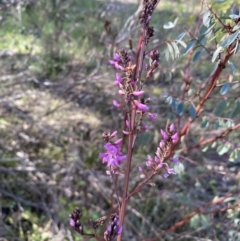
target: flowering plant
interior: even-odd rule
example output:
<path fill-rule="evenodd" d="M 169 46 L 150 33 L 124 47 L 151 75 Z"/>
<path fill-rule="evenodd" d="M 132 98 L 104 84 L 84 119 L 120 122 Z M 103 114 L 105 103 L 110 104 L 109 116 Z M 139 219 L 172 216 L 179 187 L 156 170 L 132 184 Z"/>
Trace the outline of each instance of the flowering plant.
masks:
<path fill-rule="evenodd" d="M 129 190 L 130 174 L 132 167 L 132 160 L 137 137 L 150 128 L 144 123 L 146 117 L 152 120 L 157 120 L 157 116 L 153 113 L 149 111 L 151 99 L 145 96 L 146 82 L 152 77 L 159 67 L 160 55 L 157 49 L 160 45 L 155 47 L 148 51 L 147 48 L 154 34 L 154 28 L 150 26 L 152 15 L 156 8 L 160 0 L 144 0 L 139 20 L 141 27 L 141 32 L 137 46 L 136 53 L 129 54 L 129 51 L 123 49 L 113 55 L 113 59 L 109 60 L 109 64 L 115 68 L 117 72 L 113 84 L 117 87 L 121 102 L 113 99 L 113 106 L 124 113 L 124 127 L 121 131 L 122 138 L 117 140 L 112 140 L 118 135 L 117 131 L 105 133 L 102 136 L 105 143 L 105 152 L 99 154 L 102 162 L 106 164 L 107 169 L 106 173 L 111 177 L 114 183 L 116 183 L 118 175 L 124 175 L 123 195 L 119 196 L 115 185 L 115 192 L 118 202 L 117 213 L 110 214 L 110 223 L 103 236 L 104 240 L 111 241 L 117 237 L 117 241 L 121 241 L 124 233 L 124 219 L 129 200 L 143 188 L 146 184 L 155 185 L 152 180 L 154 176 L 158 175 L 163 178 L 168 178 L 170 175 L 175 174 L 173 166 L 181 160 L 178 155 L 173 155 L 180 141 L 188 132 L 192 123 L 201 115 L 205 103 L 209 98 L 214 89 L 222 71 L 232 55 L 237 52 L 240 37 L 239 26 L 240 18 L 233 18 L 233 25 L 228 25 L 222 22 L 212 10 L 210 6 L 202 4 L 202 8 L 206 8 L 202 20 L 203 23 L 200 32 L 203 36 L 196 38 L 190 32 L 189 35 L 195 38 L 186 45 L 182 40 L 185 34 L 182 34 L 175 40 L 163 42 L 168 46 L 164 53 L 167 60 L 171 54 L 174 57 L 179 55 L 179 51 L 178 44 L 182 45 L 184 50 L 184 54 L 193 54 L 193 48 L 198 44 L 201 48 L 201 52 L 197 52 L 197 56 L 194 55 L 194 59 L 200 58 L 203 50 L 209 51 L 202 42 L 203 39 L 208 40 L 209 36 L 216 24 L 221 24 L 225 32 L 228 35 L 222 43 L 211 56 L 213 62 L 217 61 L 213 70 L 205 84 L 199 87 L 199 91 L 190 100 L 186 101 L 189 108 L 190 115 L 185 124 L 181 126 L 180 118 L 184 111 L 184 106 L 185 96 L 192 84 L 191 79 L 188 75 L 189 71 L 189 65 L 187 68 L 183 83 L 183 93 L 181 98 L 173 105 L 177 118 L 175 122 L 168 124 L 166 130 L 161 129 L 159 132 L 161 139 L 155 152 L 155 156 L 147 155 L 145 165 L 139 166 L 139 171 L 143 178 L 132 190 Z M 81 211 L 77 208 L 70 216 L 70 225 L 82 235 L 89 235 L 101 241 L 95 231 L 99 221 L 91 221 L 90 223 L 94 230 L 93 234 L 86 234 L 80 221 L 81 215 Z M 236 125 L 231 125 L 225 133 L 221 136 L 217 136 L 208 142 L 212 142 L 217 139 L 225 136 L 232 131 L 240 127 L 240 123 Z M 173 101 L 173 96 L 167 95 L 167 100 L 171 105 Z M 123 147 L 126 140 L 128 141 L 126 152 Z M 221 91 L 223 93 L 227 92 L 227 86 Z M 144 65 L 148 59 L 150 64 Z M 231 69 L 236 67 L 231 63 Z M 200 141 L 197 145 L 204 145 Z"/>

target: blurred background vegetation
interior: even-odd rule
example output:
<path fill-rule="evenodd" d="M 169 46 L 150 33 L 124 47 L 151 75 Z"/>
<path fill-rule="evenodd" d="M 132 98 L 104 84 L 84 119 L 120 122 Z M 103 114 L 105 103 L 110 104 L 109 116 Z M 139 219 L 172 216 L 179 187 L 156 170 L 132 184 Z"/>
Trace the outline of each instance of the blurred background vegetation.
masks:
<path fill-rule="evenodd" d="M 111 181 L 105 174 L 105 169 L 98 155 L 102 150 L 101 135 L 103 131 L 111 131 L 121 127 L 122 116 L 112 107 L 111 102 L 117 92 L 113 88 L 114 72 L 107 62 L 118 48 L 129 48 L 129 39 L 136 45 L 139 32 L 137 19 L 134 15 L 138 8 L 140 1 L 134 0 L 123 1 L 103 0 L 1 0 L 0 5 L 0 174 L 0 240 L 10 241 L 15 240 L 43 241 L 52 240 L 85 240 L 69 229 L 68 215 L 77 206 L 83 209 L 85 220 L 98 218 L 111 212 L 113 203 L 117 200 L 112 200 Z M 216 198 L 234 192 L 231 197 L 216 205 L 211 205 L 179 227 L 159 240 L 240 240 L 239 222 L 240 218 L 239 208 L 228 209 L 228 207 L 239 205 L 239 191 L 240 175 L 239 142 L 240 132 L 232 133 L 227 141 L 228 145 L 220 140 L 209 146 L 180 153 L 183 161 L 177 168 L 178 174 L 167 179 L 155 178 L 156 187 L 146 186 L 130 203 L 126 219 L 125 240 L 140 240 L 158 235 L 162 230 L 166 230 L 198 208 L 207 204 Z M 138 165 L 144 166 L 147 154 L 154 154 L 159 141 L 159 129 L 164 128 L 173 115 L 172 106 L 167 103 L 165 93 L 169 92 L 177 98 L 181 95 L 180 91 L 188 56 L 181 57 L 173 61 L 165 61 L 161 54 L 160 70 L 147 85 L 149 94 L 152 98 L 151 111 L 159 115 L 155 123 L 148 123 L 151 127 L 149 132 L 142 135 L 138 140 L 134 158 L 131 187 L 141 178 L 138 172 Z M 192 145 L 202 139 L 217 135 L 224 127 L 240 121 L 240 107 L 233 106 L 239 95 L 239 74 L 233 75 L 229 67 L 222 77 L 237 82 L 227 96 L 213 95 L 206 108 L 210 114 L 198 119 L 193 125 L 189 134 L 188 145 Z M 156 30 L 155 43 L 175 38 L 186 29 L 191 32 L 195 31 L 201 6 L 201 0 L 162 0 L 152 20 Z M 206 80 L 214 65 L 209 56 L 204 55 L 198 62 L 192 62 L 191 77 L 196 85 Z M 220 14 L 230 14 L 233 1 L 229 0 L 222 4 L 214 4 L 214 10 Z M 175 20 L 178 16 L 179 20 L 174 30 L 163 29 L 164 23 Z M 239 54 L 232 60 L 238 70 Z M 182 115 L 183 122 L 190 116 L 186 110 Z M 213 43 L 209 48 L 213 52 L 217 48 Z M 109 36 L 105 30 L 110 27 L 112 32 Z M 227 118 L 235 110 L 234 119 Z M 119 177 L 119 189 L 121 189 L 122 177 Z M 230 100 L 225 106 L 221 101 Z M 185 42 L 189 41 L 191 37 L 186 37 Z M 222 144 L 225 149 L 218 149 Z M 160 54 L 165 50 L 161 47 Z"/>

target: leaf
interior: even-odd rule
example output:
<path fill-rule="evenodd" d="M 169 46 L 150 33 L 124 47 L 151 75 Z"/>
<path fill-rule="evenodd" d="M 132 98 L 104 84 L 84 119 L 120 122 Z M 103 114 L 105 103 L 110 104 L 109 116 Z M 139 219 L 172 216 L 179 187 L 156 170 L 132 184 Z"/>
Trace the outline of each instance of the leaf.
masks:
<path fill-rule="evenodd" d="M 227 143 L 227 144 L 220 145 L 217 149 L 217 152 L 220 156 L 228 152 L 231 146 L 229 146 L 231 145 Z"/>
<path fill-rule="evenodd" d="M 174 21 L 175 22 L 169 22 L 164 24 L 163 27 L 165 29 L 170 29 L 175 27 L 177 23 L 178 19 L 177 17 Z"/>
<path fill-rule="evenodd" d="M 230 154 L 229 159 L 229 161 L 233 162 L 237 160 L 239 156 L 238 150 L 236 149 Z"/>
<path fill-rule="evenodd" d="M 178 40 L 177 43 L 179 43 L 184 47 L 182 48 L 186 48 L 187 47 L 186 43 L 180 40 Z"/>
<path fill-rule="evenodd" d="M 223 48 L 227 46 L 228 46 L 233 43 L 238 36 L 239 32 L 239 30 L 236 31 L 236 32 L 230 35 L 225 39 L 221 45 Z"/>
<path fill-rule="evenodd" d="M 207 228 L 205 227 L 209 226 L 209 220 L 207 216 L 205 215 L 199 214 L 197 214 L 193 216 L 190 221 L 190 227 L 195 229 L 200 227 Z"/>
<path fill-rule="evenodd" d="M 237 72 L 237 71 L 233 63 L 229 61 L 228 62 L 229 64 L 233 74 L 235 75 Z"/>
<path fill-rule="evenodd" d="M 240 115 L 240 100 L 236 100 L 235 103 L 234 107 L 230 115 L 230 119 L 231 117 L 232 119 L 235 118 L 239 113 Z"/>
<path fill-rule="evenodd" d="M 240 15 L 234 14 L 228 16 L 230 17 L 230 18 L 234 20 L 240 18 Z"/>
<path fill-rule="evenodd" d="M 182 103 L 178 104 L 177 109 L 177 113 L 180 117 L 183 113 L 184 111 L 184 102 L 180 102 Z"/>
<path fill-rule="evenodd" d="M 186 34 L 186 32 L 182 32 L 184 33 L 179 34 L 176 39 L 176 41 L 181 41 L 184 37 Z"/>
<path fill-rule="evenodd" d="M 192 119 L 195 119 L 196 117 L 196 109 L 194 104 L 192 102 L 189 109 L 189 113 Z"/>
<path fill-rule="evenodd" d="M 222 87 L 220 91 L 221 96 L 222 95 L 225 95 L 228 91 L 230 88 L 230 83 L 225 83 Z"/>
<path fill-rule="evenodd" d="M 214 141 L 211 146 L 211 148 L 215 148 L 217 144 L 217 143 L 218 142 Z"/>
<path fill-rule="evenodd" d="M 177 107 L 178 107 L 177 103 L 175 99 L 173 99 L 172 104 L 172 108 L 176 113 L 177 111 Z"/>
<path fill-rule="evenodd" d="M 202 151 L 202 152 L 206 152 L 209 148 L 209 146 L 207 146 L 203 148 Z"/>
<path fill-rule="evenodd" d="M 219 54 L 223 49 L 223 47 L 219 46 L 215 51 L 212 58 L 212 62 L 216 62 L 215 61 Z"/>
<path fill-rule="evenodd" d="M 170 106 L 172 104 L 173 98 L 170 96 L 168 96 L 166 100 L 166 101 Z"/>
<path fill-rule="evenodd" d="M 170 55 L 172 59 L 173 61 L 175 57 L 173 48 L 171 44 L 169 43 L 167 43 L 168 48 Z"/>
<path fill-rule="evenodd" d="M 220 62 L 220 60 L 218 60 L 214 66 L 212 72 L 213 74 L 215 72 Z"/>
<path fill-rule="evenodd" d="M 196 40 L 191 40 L 187 45 L 187 46 L 184 51 L 183 54 L 184 55 L 185 55 L 195 46 L 196 42 Z"/>
<path fill-rule="evenodd" d="M 234 126 L 233 122 L 230 120 L 228 120 L 225 125 L 226 125 L 227 128 L 232 128 L 230 127 Z"/>
<path fill-rule="evenodd" d="M 208 119 L 206 118 L 208 117 L 203 117 L 203 119 L 201 123 L 201 128 L 203 129 L 208 127 L 209 123 Z"/>
<path fill-rule="evenodd" d="M 208 27 L 211 19 L 211 13 L 208 9 L 203 15 L 203 20 L 202 20 L 204 25 L 207 27 Z"/>
<path fill-rule="evenodd" d="M 215 109 L 214 113 L 216 116 L 220 116 L 224 111 L 227 105 L 227 101 L 226 100 L 222 100 L 217 106 Z"/>
<path fill-rule="evenodd" d="M 235 51 L 234 49 L 234 54 L 236 54 L 238 52 L 239 48 L 239 41 L 237 41 L 236 44 Z"/>
<path fill-rule="evenodd" d="M 216 121 L 214 126 L 215 130 L 219 129 L 219 127 L 221 127 L 219 120 Z"/>
<path fill-rule="evenodd" d="M 178 58 L 180 56 L 180 52 L 176 43 L 175 42 L 171 42 L 173 48 L 175 53 L 175 58 Z"/>
<path fill-rule="evenodd" d="M 232 32 L 233 32 L 239 29 L 240 28 L 240 24 L 238 22 L 237 26 L 236 24 L 232 30 Z M 239 17 L 240 17 L 240 16 L 239 15 Z"/>
<path fill-rule="evenodd" d="M 199 60 L 201 56 L 204 51 L 204 49 L 203 48 L 199 50 L 194 54 L 193 58 L 193 62 L 195 62 Z"/>
<path fill-rule="evenodd" d="M 169 50 L 167 49 L 166 48 L 164 52 L 165 54 L 166 61 L 169 61 Z"/>

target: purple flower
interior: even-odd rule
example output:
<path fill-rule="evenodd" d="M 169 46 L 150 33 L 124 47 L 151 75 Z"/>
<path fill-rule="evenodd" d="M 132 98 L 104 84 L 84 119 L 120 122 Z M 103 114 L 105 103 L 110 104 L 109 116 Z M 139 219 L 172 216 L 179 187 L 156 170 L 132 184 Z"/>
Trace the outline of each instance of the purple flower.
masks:
<path fill-rule="evenodd" d="M 125 69 L 125 68 L 116 62 L 115 63 L 115 67 L 120 70 L 124 71 Z"/>
<path fill-rule="evenodd" d="M 107 241 L 111 241 L 118 235 L 122 233 L 122 226 L 120 226 L 119 219 L 118 215 L 114 214 L 112 214 L 111 217 L 110 224 L 107 229 L 104 233 L 104 239 Z"/>
<path fill-rule="evenodd" d="M 169 128 L 170 132 L 174 132 L 175 128 L 173 123 L 172 123 Z"/>
<path fill-rule="evenodd" d="M 163 149 L 165 145 L 165 144 L 164 140 L 161 140 L 159 144 L 160 148 L 162 148 Z"/>
<path fill-rule="evenodd" d="M 179 162 L 179 158 L 177 157 L 173 157 L 172 160 L 174 163 L 178 163 Z"/>
<path fill-rule="evenodd" d="M 152 113 L 148 113 L 149 118 L 153 120 L 156 120 L 157 116 L 156 115 Z"/>
<path fill-rule="evenodd" d="M 143 168 L 141 167 L 137 168 L 140 170 L 138 171 L 142 173 L 143 172 Z"/>
<path fill-rule="evenodd" d="M 114 59 L 113 60 L 109 60 L 109 62 L 112 66 L 116 66 L 114 67 L 123 71 L 125 68 L 121 65 L 121 61 L 120 57 L 116 52 L 114 55 Z"/>
<path fill-rule="evenodd" d="M 122 229 L 123 229 L 121 225 L 118 229 L 117 234 L 121 234 L 122 233 Z"/>
<path fill-rule="evenodd" d="M 104 163 L 107 163 L 107 166 L 120 167 L 121 162 L 125 160 L 126 156 L 122 154 L 120 150 L 119 143 L 117 143 L 113 144 L 109 142 L 104 146 L 107 151 L 105 153 L 101 153 L 99 154 L 102 159 L 103 164 Z"/>
<path fill-rule="evenodd" d="M 161 129 L 160 131 L 162 136 L 164 140 L 168 140 L 168 136 L 166 132 Z"/>
<path fill-rule="evenodd" d="M 161 161 L 157 166 L 156 170 L 157 168 L 157 170 L 162 168 L 163 164 Z"/>
<path fill-rule="evenodd" d="M 114 85 L 120 85 L 118 84 L 122 83 L 122 79 L 120 75 L 117 73 L 116 74 L 116 80 L 114 81 Z"/>
<path fill-rule="evenodd" d="M 137 108 L 142 111 L 144 112 L 148 110 L 149 109 L 147 105 L 141 103 L 137 100 L 134 100 L 134 102 Z"/>
<path fill-rule="evenodd" d="M 119 54 L 115 53 L 114 54 L 114 61 L 119 62 L 121 60 Z"/>
<path fill-rule="evenodd" d="M 174 170 L 172 168 L 166 167 L 166 171 L 167 169 L 168 174 L 175 174 Z"/>
<path fill-rule="evenodd" d="M 149 126 L 147 125 L 146 125 L 142 127 L 142 130 L 145 131 L 149 130 Z"/>
<path fill-rule="evenodd" d="M 178 133 L 175 133 L 175 134 L 171 136 L 173 143 L 177 143 L 178 139 Z"/>
<path fill-rule="evenodd" d="M 130 123 L 127 119 L 126 121 L 126 125 L 129 129 L 130 127 Z"/>
<path fill-rule="evenodd" d="M 154 160 L 156 163 L 160 162 L 160 159 L 159 158 L 155 156 Z"/>
<path fill-rule="evenodd" d="M 151 167 L 153 163 L 153 160 L 151 156 L 149 154 L 147 157 L 148 161 L 147 159 L 146 164 L 147 167 Z"/>
<path fill-rule="evenodd" d="M 119 139 L 113 143 L 116 145 L 117 145 L 122 142 L 122 138 Z"/>
<path fill-rule="evenodd" d="M 116 100 L 113 100 L 113 105 L 118 108 L 121 106 Z"/>
<path fill-rule="evenodd" d="M 165 178 L 166 178 L 170 175 L 168 173 L 164 173 L 163 176 Z"/>
<path fill-rule="evenodd" d="M 140 96 L 146 91 L 133 91 L 132 95 L 133 94 L 135 96 Z"/>
<path fill-rule="evenodd" d="M 70 226 L 74 227 L 75 226 L 75 222 L 73 218 L 70 218 Z"/>
<path fill-rule="evenodd" d="M 120 90 L 118 91 L 119 95 L 124 95 L 125 94 L 123 90 Z"/>
<path fill-rule="evenodd" d="M 117 132 L 118 131 L 115 131 L 111 134 L 110 135 L 111 138 L 116 136 Z"/>

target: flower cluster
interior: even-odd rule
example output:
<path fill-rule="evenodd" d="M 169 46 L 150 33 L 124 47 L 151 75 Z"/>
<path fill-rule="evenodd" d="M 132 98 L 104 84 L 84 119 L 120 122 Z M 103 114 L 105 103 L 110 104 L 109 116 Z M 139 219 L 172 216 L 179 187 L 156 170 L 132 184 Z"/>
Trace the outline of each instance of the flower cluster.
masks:
<path fill-rule="evenodd" d="M 150 23 L 151 17 L 152 15 L 157 3 L 157 0 L 144 0 L 143 3 L 143 10 L 139 18 L 140 19 L 140 23 L 144 26 L 148 25 L 149 21 Z"/>
<path fill-rule="evenodd" d="M 153 159 L 149 154 L 146 162 L 146 166 L 150 169 L 154 171 L 158 171 L 163 168 L 167 171 L 167 172 L 162 175 L 167 178 L 170 174 L 174 174 L 174 173 L 173 169 L 169 167 L 169 165 L 165 162 L 164 161 L 165 158 L 168 154 L 172 145 L 172 144 L 177 143 L 178 139 L 178 133 L 175 133 L 175 131 L 174 124 L 169 125 L 166 132 L 165 131 L 161 129 L 160 131 L 162 136 L 162 140 L 160 141 L 159 145 L 155 154 L 155 156 Z M 172 157 L 172 162 L 176 163 L 180 160 L 176 157 L 174 157 L 173 159 Z M 143 170 L 140 166 L 139 171 L 143 173 Z"/>
<path fill-rule="evenodd" d="M 122 70 L 120 71 L 125 71 L 125 70 L 129 64 L 130 60 L 131 60 L 130 55 L 129 57 L 127 51 L 123 50 L 122 51 L 121 49 L 120 54 L 115 53 L 114 56 L 113 60 L 109 60 L 109 63 L 117 69 Z"/>
<path fill-rule="evenodd" d="M 150 52 L 151 64 L 150 66 L 147 66 L 147 78 L 153 75 L 158 66 L 159 60 L 159 54 L 158 50 L 153 50 Z"/>
<path fill-rule="evenodd" d="M 102 137 L 106 143 L 104 147 L 105 147 L 106 151 L 105 153 L 101 153 L 99 154 L 102 159 L 103 164 L 104 163 L 107 163 L 107 167 L 108 166 L 110 171 L 106 172 L 109 174 L 117 174 L 120 167 L 121 162 L 125 160 L 126 158 L 126 156 L 122 154 L 122 153 L 120 150 L 120 144 L 122 140 L 123 139 L 118 139 L 117 141 L 113 142 L 110 140 L 115 137 L 117 133 L 117 131 L 116 131 L 112 133 L 103 133 Z"/>
<path fill-rule="evenodd" d="M 140 121 L 143 115 L 147 115 L 150 119 L 154 120 L 156 119 L 156 115 L 152 113 L 148 112 L 149 108 L 147 105 L 150 101 L 150 98 L 146 99 L 143 98 L 144 90 L 142 90 L 142 85 L 139 86 L 133 78 L 133 76 L 135 69 L 135 65 L 132 65 L 130 59 L 132 58 L 128 56 L 126 51 L 122 50 L 119 54 L 115 53 L 114 55 L 114 59 L 110 60 L 110 64 L 115 66 L 118 69 L 124 71 L 124 77 L 117 73 L 116 72 L 116 77 L 114 83 L 119 88 L 118 93 L 120 96 L 124 97 L 127 106 L 122 106 L 117 100 L 113 100 L 113 104 L 115 107 L 125 109 L 125 111 L 130 111 L 129 106 L 137 110 L 140 115 Z M 147 77 L 153 74 L 154 70 L 158 67 L 159 55 L 158 51 L 154 50 L 150 52 L 150 57 L 152 60 L 151 66 L 149 68 Z M 139 123 L 138 131 L 143 131 L 147 129 Z"/>
<path fill-rule="evenodd" d="M 70 221 L 70 226 L 74 228 L 74 230 L 81 234 L 82 235 L 84 234 L 83 229 L 83 227 L 80 221 L 80 220 L 82 216 L 82 212 L 79 208 L 75 208 L 74 212 L 73 213 L 69 215 Z"/>
<path fill-rule="evenodd" d="M 119 218 L 117 214 L 113 214 L 111 215 L 110 224 L 107 229 L 104 233 L 104 239 L 107 241 L 112 241 L 117 235 L 121 234 L 122 230 L 122 226 L 120 226 L 119 222 Z"/>
<path fill-rule="evenodd" d="M 144 39 L 146 44 L 148 44 L 150 40 L 150 38 L 154 36 L 154 28 L 149 26 L 149 23 L 151 19 L 153 12 L 158 2 L 157 0 L 144 0 L 143 3 L 143 10 L 140 16 L 140 22 L 143 27 L 146 31 L 145 39 Z"/>

